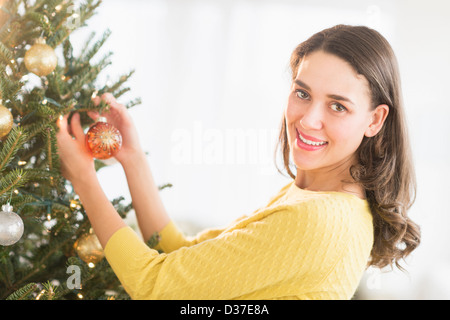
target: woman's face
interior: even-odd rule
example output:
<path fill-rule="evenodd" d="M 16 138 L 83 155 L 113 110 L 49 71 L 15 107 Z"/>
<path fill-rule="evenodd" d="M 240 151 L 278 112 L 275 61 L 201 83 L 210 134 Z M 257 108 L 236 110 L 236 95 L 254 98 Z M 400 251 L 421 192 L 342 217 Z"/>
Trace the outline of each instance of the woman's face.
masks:
<path fill-rule="evenodd" d="M 291 157 L 298 170 L 329 170 L 340 168 L 344 169 L 353 164 L 355 153 L 365 135 L 369 136 L 374 135 L 373 128 L 376 123 L 377 112 L 371 109 L 370 92 L 368 82 L 364 76 L 357 74 L 350 64 L 337 56 L 321 51 L 316 51 L 304 57 L 299 66 L 297 75 L 293 82 L 285 114 L 286 124 Z"/>

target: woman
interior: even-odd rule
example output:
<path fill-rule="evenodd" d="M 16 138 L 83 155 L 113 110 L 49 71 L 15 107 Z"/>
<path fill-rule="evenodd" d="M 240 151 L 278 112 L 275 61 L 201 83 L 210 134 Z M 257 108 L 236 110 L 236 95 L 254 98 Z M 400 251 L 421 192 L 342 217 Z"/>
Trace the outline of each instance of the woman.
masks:
<path fill-rule="evenodd" d="M 148 247 L 121 219 L 104 194 L 97 179 L 91 155 L 85 148 L 84 135 L 77 113 L 68 125 L 66 115 L 59 123 L 58 143 L 64 176 L 71 181 L 82 202 L 93 227 L 105 251 L 106 257 L 132 299 L 351 299 L 367 265 L 382 267 L 396 264 L 418 246 L 420 235 L 419 228 L 406 215 L 414 199 L 415 183 L 402 107 L 399 76 L 395 57 L 389 44 L 379 33 L 368 28 L 339 25 L 316 34 L 295 49 L 291 57 L 292 85 L 281 126 L 280 142 L 285 168 L 294 181 L 284 187 L 262 208 L 222 229 L 207 230 L 190 239 L 185 238 L 170 219 L 162 203 L 130 117 L 125 108 L 107 94 L 102 97 L 111 107 L 107 119 L 123 133 L 123 147 L 116 157 L 124 168 L 142 236 L 146 241 L 157 231 L 161 237 L 158 247 L 162 253 Z M 295 166 L 293 174 L 290 159 Z"/>

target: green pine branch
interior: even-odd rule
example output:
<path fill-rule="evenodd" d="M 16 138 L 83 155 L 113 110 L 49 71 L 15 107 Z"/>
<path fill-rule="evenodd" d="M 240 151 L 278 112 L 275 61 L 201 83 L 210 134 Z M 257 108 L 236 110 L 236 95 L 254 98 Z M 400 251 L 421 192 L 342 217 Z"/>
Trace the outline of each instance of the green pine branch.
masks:
<path fill-rule="evenodd" d="M 125 84 L 134 72 L 120 76 L 113 84 L 104 85 L 96 83 L 99 74 L 109 66 L 112 53 L 97 57 L 111 33 L 107 29 L 98 39 L 93 32 L 84 44 L 80 55 L 74 56 L 70 35 L 74 31 L 85 26 L 88 19 L 94 15 L 101 1 L 87 0 L 78 5 L 73 0 L 10 0 L 0 8 L 7 17 L 0 29 L 0 92 L 3 105 L 11 110 L 16 125 L 0 143 L 0 203 L 10 202 L 25 223 L 25 234 L 14 246 L 0 247 L 0 299 L 48 299 L 75 298 L 76 292 L 65 287 L 64 281 L 67 277 L 64 266 L 70 261 L 76 260 L 83 269 L 83 295 L 90 299 L 106 299 L 112 291 L 117 299 L 129 299 L 105 258 L 92 269 L 74 255 L 73 246 L 77 238 L 92 228 L 81 203 L 72 208 L 71 201 L 76 196 L 70 183 L 61 176 L 56 139 L 56 121 L 59 117 L 76 111 L 81 112 L 83 126 L 93 121 L 84 113 L 90 110 L 107 110 L 105 102 L 95 107 L 92 101 L 93 95 L 109 92 L 118 97 L 130 91 Z M 54 48 L 61 46 L 63 58 L 51 74 L 41 77 L 41 83 L 33 88 L 29 87 L 29 79 L 36 76 L 29 74 L 23 61 L 25 53 L 38 37 L 44 37 L 47 43 Z M 125 217 L 132 208 L 132 203 L 124 203 L 122 196 L 111 202 L 121 216 Z M 139 98 L 126 103 L 127 108 L 140 103 Z M 59 280 L 61 285 L 55 288 L 48 280 Z M 104 166 L 104 162 L 96 161 L 96 166 Z"/>
<path fill-rule="evenodd" d="M 14 292 L 7 297 L 6 300 L 28 300 L 38 287 L 39 286 L 35 283 L 29 283 Z"/>
<path fill-rule="evenodd" d="M 17 168 L 3 175 L 0 179 L 0 197 L 7 196 L 9 196 L 13 190 L 22 187 L 27 181 L 27 172 L 21 169 Z"/>
<path fill-rule="evenodd" d="M 12 53 L 10 48 L 6 47 L 1 41 L 0 43 L 0 62 L 5 65 L 9 65 L 14 58 L 14 54 Z"/>
<path fill-rule="evenodd" d="M 23 145 L 27 141 L 28 137 L 25 131 L 20 127 L 14 127 L 10 132 L 7 138 L 3 143 L 0 153 L 0 173 L 9 165 L 18 151 Z"/>

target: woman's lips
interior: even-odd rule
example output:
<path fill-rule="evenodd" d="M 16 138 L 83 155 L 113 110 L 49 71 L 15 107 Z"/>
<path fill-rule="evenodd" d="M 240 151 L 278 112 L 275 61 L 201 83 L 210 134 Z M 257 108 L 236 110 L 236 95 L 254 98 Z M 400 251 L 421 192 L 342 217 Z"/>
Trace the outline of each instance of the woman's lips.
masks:
<path fill-rule="evenodd" d="M 309 151 L 314 151 L 325 148 L 327 146 L 328 142 L 323 140 L 317 139 L 317 138 L 306 135 L 296 130 L 297 136 L 297 146 L 301 148 L 302 149 Z"/>
<path fill-rule="evenodd" d="M 298 134 L 305 139 L 313 142 L 320 142 L 318 143 L 326 142 L 325 140 L 321 140 L 311 136 L 309 136 L 300 131 L 296 129 L 297 133 Z"/>

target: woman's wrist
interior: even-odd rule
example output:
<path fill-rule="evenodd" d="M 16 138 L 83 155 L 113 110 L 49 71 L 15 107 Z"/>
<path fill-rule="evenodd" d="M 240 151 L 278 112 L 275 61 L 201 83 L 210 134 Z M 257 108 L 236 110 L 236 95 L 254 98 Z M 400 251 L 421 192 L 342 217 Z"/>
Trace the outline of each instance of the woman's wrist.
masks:
<path fill-rule="evenodd" d="M 142 149 L 135 149 L 131 151 L 129 151 L 128 150 L 126 154 L 120 156 L 120 158 L 116 158 L 122 166 L 125 169 L 129 167 L 133 167 L 136 165 L 136 161 L 144 159 L 146 159 L 146 155 Z"/>
<path fill-rule="evenodd" d="M 75 191 L 79 196 L 81 192 L 87 188 L 85 187 L 95 183 L 98 182 L 98 178 L 96 172 L 94 168 L 91 169 L 81 173 L 76 177 L 74 177 L 70 180 L 73 187 Z"/>

